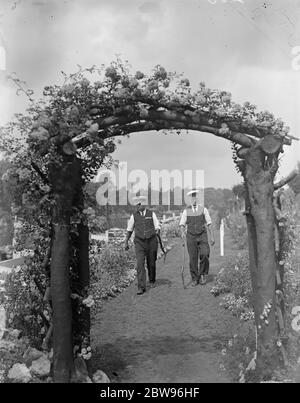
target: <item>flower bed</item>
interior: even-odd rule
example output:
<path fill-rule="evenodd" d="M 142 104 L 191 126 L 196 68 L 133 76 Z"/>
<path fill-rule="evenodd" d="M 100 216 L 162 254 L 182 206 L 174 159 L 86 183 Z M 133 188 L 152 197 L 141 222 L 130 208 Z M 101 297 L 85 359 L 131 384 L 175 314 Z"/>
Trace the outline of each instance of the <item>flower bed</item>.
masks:
<path fill-rule="evenodd" d="M 217 275 L 214 286 L 212 287 L 211 292 L 214 296 L 217 296 L 225 294 L 222 298 L 221 306 L 232 312 L 232 314 L 242 320 L 252 320 L 254 317 L 254 313 L 251 307 L 252 290 L 249 266 L 248 253 L 245 251 L 240 251 L 238 254 L 228 257 L 226 262 Z"/>
<path fill-rule="evenodd" d="M 10 328 L 21 330 L 23 336 L 27 337 L 35 348 L 41 345 L 45 333 L 44 322 L 47 322 L 46 316 L 48 316 L 47 309 L 47 304 L 43 300 L 43 296 L 38 290 L 35 284 L 32 276 L 27 265 L 23 264 L 15 268 L 6 276 L 5 285 L 5 293 L 2 294 L 2 301 L 7 313 L 7 326 Z"/>
<path fill-rule="evenodd" d="M 91 282 L 90 291 L 96 303 L 113 296 L 125 289 L 135 278 L 135 260 L 134 251 L 132 247 L 126 252 L 123 245 L 113 245 L 95 242 L 91 245 L 90 252 L 90 258 Z"/>

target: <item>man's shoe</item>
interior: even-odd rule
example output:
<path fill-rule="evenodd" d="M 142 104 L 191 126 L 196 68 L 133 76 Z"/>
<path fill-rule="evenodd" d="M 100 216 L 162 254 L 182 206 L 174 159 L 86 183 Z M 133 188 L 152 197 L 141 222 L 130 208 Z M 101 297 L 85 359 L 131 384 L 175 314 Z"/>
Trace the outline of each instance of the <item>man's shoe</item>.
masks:
<path fill-rule="evenodd" d="M 192 287 L 196 287 L 198 285 L 197 281 L 192 281 L 190 285 Z"/>
<path fill-rule="evenodd" d="M 205 285 L 206 283 L 206 279 L 205 275 L 201 275 L 200 278 L 200 283 L 201 285 Z"/>
<path fill-rule="evenodd" d="M 137 295 L 143 295 L 141 294 L 145 293 L 146 290 L 143 288 L 138 288 Z"/>
<path fill-rule="evenodd" d="M 155 282 L 150 282 L 149 284 L 149 288 L 154 288 L 155 286 Z"/>

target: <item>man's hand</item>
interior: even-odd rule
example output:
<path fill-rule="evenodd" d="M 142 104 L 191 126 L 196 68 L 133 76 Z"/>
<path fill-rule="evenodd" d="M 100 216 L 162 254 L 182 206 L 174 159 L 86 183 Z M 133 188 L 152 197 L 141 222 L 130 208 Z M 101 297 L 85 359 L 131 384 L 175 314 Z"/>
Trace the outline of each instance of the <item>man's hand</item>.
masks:
<path fill-rule="evenodd" d="M 211 246 L 214 246 L 215 244 L 215 238 L 214 233 L 212 227 L 212 226 L 210 223 L 207 227 L 208 229 L 210 241 Z"/>
<path fill-rule="evenodd" d="M 183 227 L 180 227 L 180 235 L 182 240 L 184 240 L 186 235 L 185 236 L 185 231 Z"/>
<path fill-rule="evenodd" d="M 186 235 L 184 232 L 181 234 L 182 246 L 185 247 L 186 243 Z"/>
<path fill-rule="evenodd" d="M 129 247 L 128 242 L 132 234 L 132 231 L 127 231 L 127 234 L 125 240 L 124 247 L 125 251 L 129 250 Z"/>

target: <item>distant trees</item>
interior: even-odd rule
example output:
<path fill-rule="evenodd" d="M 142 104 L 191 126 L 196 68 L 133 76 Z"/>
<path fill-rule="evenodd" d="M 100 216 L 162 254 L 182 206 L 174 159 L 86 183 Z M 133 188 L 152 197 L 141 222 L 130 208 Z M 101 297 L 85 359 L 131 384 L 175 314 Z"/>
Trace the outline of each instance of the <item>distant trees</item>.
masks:
<path fill-rule="evenodd" d="M 293 190 L 296 195 L 300 193 L 300 174 L 298 174 L 289 184 L 289 185 Z M 298 170 L 300 173 L 300 160 L 297 165 L 298 165 Z"/>
<path fill-rule="evenodd" d="M 244 183 L 243 183 L 232 186 L 232 190 L 233 194 L 239 198 L 240 199 L 245 199 L 245 187 Z"/>
<path fill-rule="evenodd" d="M 97 189 L 101 186 L 102 182 L 91 182 L 86 184 L 85 188 L 86 200 L 86 205 L 94 209 L 96 217 L 102 217 L 108 219 L 107 215 L 114 217 L 114 216 L 127 215 L 132 213 L 134 206 L 129 204 L 125 205 L 109 206 L 109 215 L 107 206 L 101 206 L 97 203 L 96 196 Z M 215 211 L 217 216 L 217 223 L 214 225 L 218 225 L 221 219 L 229 213 L 231 200 L 235 197 L 233 191 L 229 189 L 216 189 L 212 187 L 204 189 L 204 205 L 208 208 Z M 166 205 L 162 203 L 163 199 L 163 194 L 162 189 L 156 190 L 157 194 L 157 199 L 159 200 L 159 204 L 152 205 L 150 196 L 151 192 L 151 186 L 149 183 L 148 194 L 148 202 L 151 208 L 155 209 L 158 214 L 165 214 L 170 208 L 171 211 L 182 210 L 185 206 L 184 195 L 187 191 L 187 189 L 179 189 L 182 193 L 182 203 L 179 205 L 174 203 L 175 199 L 174 195 L 175 191 L 174 189 L 170 189 L 170 203 Z M 117 189 L 117 202 L 119 199 L 119 192 Z"/>

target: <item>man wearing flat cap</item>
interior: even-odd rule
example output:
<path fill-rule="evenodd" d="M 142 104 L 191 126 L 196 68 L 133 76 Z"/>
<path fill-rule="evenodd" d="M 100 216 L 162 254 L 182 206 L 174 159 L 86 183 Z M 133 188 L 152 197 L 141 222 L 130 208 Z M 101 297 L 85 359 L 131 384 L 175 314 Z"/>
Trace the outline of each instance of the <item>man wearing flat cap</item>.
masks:
<path fill-rule="evenodd" d="M 207 233 L 208 230 L 210 234 L 211 245 L 214 245 L 215 242 L 213 230 L 211 225 L 212 223 L 208 210 L 197 201 L 197 196 L 199 192 L 197 189 L 192 189 L 187 195 L 191 197 L 191 203 L 183 212 L 179 223 L 181 231 L 181 236 L 183 240 L 186 237 L 187 247 L 189 255 L 190 270 L 192 281 L 192 286 L 197 286 L 199 283 L 203 285 L 206 281 L 206 276 L 209 270 L 209 262 L 210 248 Z M 186 229 L 186 236 L 185 234 L 185 227 Z"/>
<path fill-rule="evenodd" d="M 131 216 L 128 223 L 126 240 L 125 241 L 125 249 L 128 250 L 128 242 L 134 229 L 135 233 L 134 241 L 135 247 L 135 251 L 137 262 L 137 273 L 138 289 L 137 294 L 140 295 L 146 291 L 146 282 L 145 261 L 146 259 L 147 265 L 149 282 L 150 288 L 154 287 L 156 279 L 156 265 L 158 244 L 156 235 L 160 230 L 160 225 L 155 213 L 146 208 L 147 197 L 140 196 L 133 199 L 136 205 L 136 211 Z"/>

